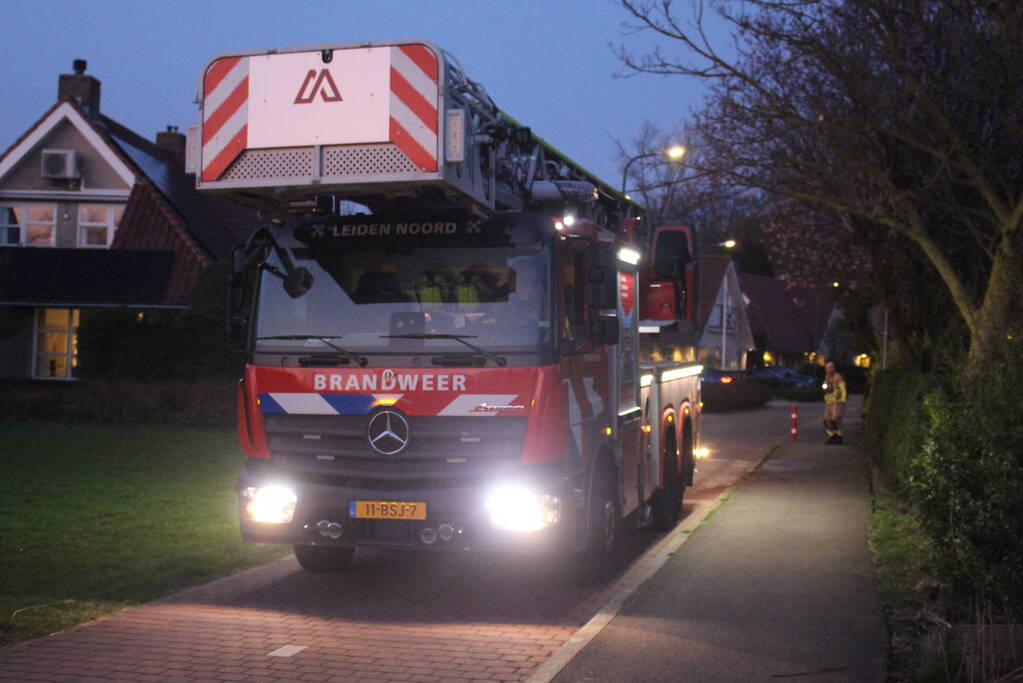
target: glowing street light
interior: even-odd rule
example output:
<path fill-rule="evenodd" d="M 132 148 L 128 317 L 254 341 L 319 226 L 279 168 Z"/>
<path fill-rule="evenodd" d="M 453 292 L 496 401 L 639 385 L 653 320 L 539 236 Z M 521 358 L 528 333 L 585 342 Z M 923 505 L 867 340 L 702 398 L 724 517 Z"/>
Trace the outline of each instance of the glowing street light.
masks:
<path fill-rule="evenodd" d="M 635 161 L 642 159 L 649 158 L 666 157 L 671 162 L 678 162 L 686 155 L 686 148 L 680 145 L 674 145 L 666 150 L 655 152 L 640 154 L 629 159 L 624 166 L 621 187 L 621 193 L 626 194 L 626 187 L 628 170 Z"/>

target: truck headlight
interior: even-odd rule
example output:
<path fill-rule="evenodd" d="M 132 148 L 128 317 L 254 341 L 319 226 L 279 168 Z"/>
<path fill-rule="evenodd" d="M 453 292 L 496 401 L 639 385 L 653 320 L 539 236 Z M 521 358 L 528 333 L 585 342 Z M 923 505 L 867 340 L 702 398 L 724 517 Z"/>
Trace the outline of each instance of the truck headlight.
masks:
<path fill-rule="evenodd" d="M 289 488 L 278 485 L 259 487 L 247 487 L 241 491 L 242 498 L 247 501 L 245 507 L 246 513 L 251 520 L 256 522 L 281 524 L 289 523 L 293 520 L 297 499 L 296 494 Z"/>
<path fill-rule="evenodd" d="M 505 486 L 492 491 L 488 496 L 485 504 L 492 526 L 498 529 L 516 531 L 537 531 L 558 522 L 560 510 L 560 502 L 557 497 L 545 494 L 538 494 L 528 488 L 521 486 Z"/>

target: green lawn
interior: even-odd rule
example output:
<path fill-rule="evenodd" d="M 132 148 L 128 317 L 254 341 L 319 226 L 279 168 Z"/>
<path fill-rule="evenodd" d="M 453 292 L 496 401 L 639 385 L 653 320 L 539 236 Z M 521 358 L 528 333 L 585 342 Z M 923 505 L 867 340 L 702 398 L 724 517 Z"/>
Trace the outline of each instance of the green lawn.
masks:
<path fill-rule="evenodd" d="M 0 645 L 61 630 L 103 614 L 285 555 L 286 547 L 243 545 L 238 534 L 234 479 L 245 461 L 231 431 L 157 427 L 126 427 L 40 422 L 0 422 Z"/>

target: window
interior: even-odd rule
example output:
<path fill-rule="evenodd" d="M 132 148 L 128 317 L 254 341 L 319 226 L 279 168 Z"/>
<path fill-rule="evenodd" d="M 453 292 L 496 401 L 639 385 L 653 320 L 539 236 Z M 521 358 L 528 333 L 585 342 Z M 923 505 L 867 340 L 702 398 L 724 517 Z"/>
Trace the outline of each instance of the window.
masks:
<path fill-rule="evenodd" d="M 77 363 L 77 337 L 76 332 L 79 320 L 79 311 L 75 309 L 37 309 L 34 363 L 33 376 L 38 379 L 72 379 Z"/>
<path fill-rule="evenodd" d="M 78 243 L 79 247 L 96 248 L 107 248 L 112 241 L 122 216 L 124 208 L 118 205 L 92 204 L 83 204 L 79 206 L 78 235 Z"/>
<path fill-rule="evenodd" d="M 47 203 L 27 203 L 23 204 L 8 204 L 0 205 L 0 246 L 36 246 L 47 247 L 55 245 L 56 205 Z"/>

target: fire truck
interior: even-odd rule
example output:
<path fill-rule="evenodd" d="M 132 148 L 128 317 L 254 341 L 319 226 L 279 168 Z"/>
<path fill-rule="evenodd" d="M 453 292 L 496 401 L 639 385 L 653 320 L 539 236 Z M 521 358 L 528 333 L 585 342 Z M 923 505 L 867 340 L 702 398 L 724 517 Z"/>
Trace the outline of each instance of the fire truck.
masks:
<path fill-rule="evenodd" d="M 641 326 L 660 339 L 693 320 L 692 233 L 684 226 L 645 227 L 641 209 L 497 107 L 481 84 L 469 79 L 455 58 L 425 40 L 406 40 L 223 54 L 203 69 L 198 97 L 200 122 L 190 128 L 188 164 L 199 188 L 257 206 L 266 220 L 233 254 L 229 328 L 233 346 L 248 355 L 238 393 L 238 437 L 248 460 L 237 482 L 241 534 L 247 542 L 292 544 L 300 566 L 315 573 L 343 570 L 357 547 L 442 551 L 538 551 L 560 556 L 577 580 L 596 581 L 612 563 L 626 518 L 641 526 L 669 529 L 679 517 L 684 489 L 692 483 L 698 434 L 700 365 L 675 361 L 669 344 L 650 344 Z"/>

